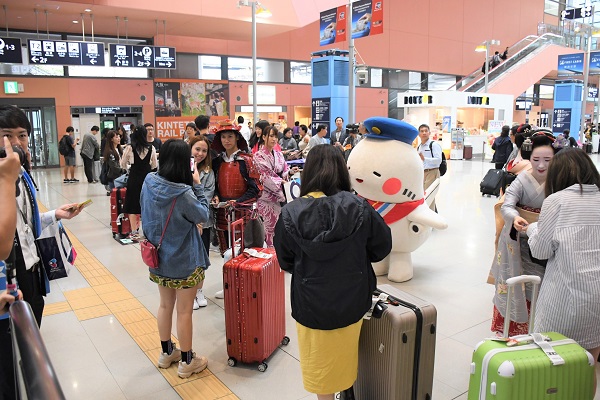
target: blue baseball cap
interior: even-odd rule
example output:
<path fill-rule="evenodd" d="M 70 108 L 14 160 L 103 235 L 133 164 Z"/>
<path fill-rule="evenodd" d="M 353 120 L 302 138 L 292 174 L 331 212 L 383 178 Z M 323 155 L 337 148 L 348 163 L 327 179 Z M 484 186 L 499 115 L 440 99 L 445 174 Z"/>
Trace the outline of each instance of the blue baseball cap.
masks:
<path fill-rule="evenodd" d="M 373 117 L 367 119 L 363 122 L 369 133 L 365 134 L 366 137 L 385 140 L 397 140 L 411 145 L 418 135 L 418 130 L 413 126 L 403 121 L 385 117 Z"/>

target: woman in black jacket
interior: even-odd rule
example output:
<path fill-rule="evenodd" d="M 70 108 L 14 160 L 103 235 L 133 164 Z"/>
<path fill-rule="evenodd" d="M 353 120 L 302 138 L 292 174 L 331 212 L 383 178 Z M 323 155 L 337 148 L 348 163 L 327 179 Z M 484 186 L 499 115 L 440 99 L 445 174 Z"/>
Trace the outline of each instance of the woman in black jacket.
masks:
<path fill-rule="evenodd" d="M 120 144 L 121 137 L 117 131 L 113 130 L 109 130 L 105 137 L 105 147 L 103 153 L 104 162 L 107 163 L 108 168 L 107 177 L 107 184 L 105 187 L 107 191 L 107 196 L 109 196 L 113 188 L 115 187 L 114 182 L 115 179 L 127 172 L 127 171 L 120 166 L 120 161 L 123 151 Z"/>
<path fill-rule="evenodd" d="M 502 127 L 502 129 L 500 137 L 496 138 L 492 146 L 492 149 L 495 150 L 492 161 L 495 163 L 495 169 L 502 169 L 508 160 L 509 157 L 513 150 L 513 144 L 509 137 L 510 127 L 506 125 Z"/>
<path fill-rule="evenodd" d="M 281 268 L 292 274 L 291 293 L 292 316 L 297 322 L 300 360 L 305 390 L 316 393 L 319 399 L 333 399 L 334 393 L 350 388 L 356 379 L 358 363 L 358 343 L 363 315 L 371 308 L 373 292 L 376 288 L 376 279 L 371 263 L 383 260 L 392 249 L 391 231 L 379 214 L 365 200 L 351 193 L 350 179 L 342 153 L 333 146 L 315 146 L 308 155 L 302 176 L 301 197 L 283 207 L 275 229 L 274 244 Z"/>

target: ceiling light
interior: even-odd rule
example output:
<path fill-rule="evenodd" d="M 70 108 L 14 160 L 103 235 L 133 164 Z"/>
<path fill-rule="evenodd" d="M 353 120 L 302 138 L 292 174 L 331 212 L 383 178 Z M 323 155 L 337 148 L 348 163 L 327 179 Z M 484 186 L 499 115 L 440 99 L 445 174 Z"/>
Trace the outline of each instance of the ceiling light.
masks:
<path fill-rule="evenodd" d="M 88 13 L 92 11 L 92 10 L 88 8 L 89 9 L 85 9 L 84 12 L 88 12 Z"/>
<path fill-rule="evenodd" d="M 73 24 L 77 24 L 80 22 L 77 20 L 73 20 L 72 22 Z"/>

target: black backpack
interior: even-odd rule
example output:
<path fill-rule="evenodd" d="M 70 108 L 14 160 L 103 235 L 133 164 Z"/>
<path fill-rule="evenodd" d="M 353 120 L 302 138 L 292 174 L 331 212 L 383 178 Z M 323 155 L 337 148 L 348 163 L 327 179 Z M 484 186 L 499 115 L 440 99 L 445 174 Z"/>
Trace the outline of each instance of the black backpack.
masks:
<path fill-rule="evenodd" d="M 70 147 L 67 143 L 67 135 L 64 135 L 59 142 L 58 149 L 60 154 L 64 156 L 66 156 L 68 155 L 70 151 Z"/>
<path fill-rule="evenodd" d="M 442 159 L 441 163 L 439 167 L 440 176 L 444 176 L 447 171 L 447 164 L 444 152 L 442 150 L 441 156 L 442 154 Z M 433 140 L 430 144 L 430 151 L 433 156 L 432 146 L 433 144 Z"/>

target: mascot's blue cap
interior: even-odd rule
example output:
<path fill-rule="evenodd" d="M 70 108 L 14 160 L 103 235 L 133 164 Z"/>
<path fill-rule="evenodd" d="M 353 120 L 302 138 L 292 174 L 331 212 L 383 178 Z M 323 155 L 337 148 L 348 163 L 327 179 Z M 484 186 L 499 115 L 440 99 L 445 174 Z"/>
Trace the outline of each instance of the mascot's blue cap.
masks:
<path fill-rule="evenodd" d="M 371 138 L 387 140 L 397 140 L 411 145 L 418 135 L 418 131 L 414 126 L 402 121 L 385 117 L 373 117 L 367 119 L 363 122 L 369 133 L 364 135 L 365 136 Z"/>

